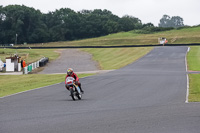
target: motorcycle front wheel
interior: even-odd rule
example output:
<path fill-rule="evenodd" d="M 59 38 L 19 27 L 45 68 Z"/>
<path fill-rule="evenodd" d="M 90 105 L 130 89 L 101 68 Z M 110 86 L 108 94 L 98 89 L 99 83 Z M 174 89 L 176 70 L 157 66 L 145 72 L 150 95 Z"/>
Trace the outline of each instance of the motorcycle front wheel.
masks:
<path fill-rule="evenodd" d="M 77 96 L 80 101 L 82 97 L 82 95 L 77 92 Z"/>
<path fill-rule="evenodd" d="M 72 99 L 73 100 L 75 101 L 76 100 L 75 97 L 73 89 L 71 89 L 70 92 Z"/>

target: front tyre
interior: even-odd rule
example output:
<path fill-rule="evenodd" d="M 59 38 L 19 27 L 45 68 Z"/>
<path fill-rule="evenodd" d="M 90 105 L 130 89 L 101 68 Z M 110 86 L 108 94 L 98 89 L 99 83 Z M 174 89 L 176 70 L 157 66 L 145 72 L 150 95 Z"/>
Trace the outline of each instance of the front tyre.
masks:
<path fill-rule="evenodd" d="M 78 92 L 77 87 L 75 87 L 76 91 L 76 95 L 79 100 L 81 100 L 82 96 L 80 90 Z M 79 94 L 79 92 L 80 92 L 80 93 Z"/>
<path fill-rule="evenodd" d="M 71 89 L 70 92 L 72 99 L 73 100 L 75 101 L 76 99 L 75 98 L 73 89 Z"/>
<path fill-rule="evenodd" d="M 82 97 L 82 95 L 77 92 L 77 96 L 80 101 Z"/>

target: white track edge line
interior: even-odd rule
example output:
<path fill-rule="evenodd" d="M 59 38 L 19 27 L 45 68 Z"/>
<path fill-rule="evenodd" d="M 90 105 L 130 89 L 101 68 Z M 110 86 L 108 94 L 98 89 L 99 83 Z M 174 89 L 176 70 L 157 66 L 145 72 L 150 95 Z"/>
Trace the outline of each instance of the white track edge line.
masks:
<path fill-rule="evenodd" d="M 11 94 L 12 95 L 4 96 L 4 97 L 0 97 L 0 99 L 2 99 L 7 97 L 14 96 L 14 95 L 17 95 L 22 93 L 29 92 L 29 91 L 34 91 L 34 90 L 42 89 L 42 88 L 46 88 L 46 87 L 54 86 L 54 85 L 57 85 L 63 83 L 64 82 L 56 83 L 56 84 L 48 85 L 48 86 L 44 86 L 39 88 L 36 88 L 36 89 L 31 89 L 32 90 L 22 91 L 23 92 L 15 93 L 15 94 Z M 81 78 L 81 79 L 86 78 L 86 77 Z M 88 77 L 88 76 L 87 76 Z"/>
<path fill-rule="evenodd" d="M 186 99 L 185 103 L 190 103 L 188 102 L 189 92 L 189 77 L 187 73 L 187 86 Z"/>
<path fill-rule="evenodd" d="M 17 95 L 23 93 L 32 91 L 37 90 L 48 87 L 55 85 L 57 85 L 61 83 L 63 82 L 61 82 L 59 83 L 58 83 L 51 85 L 46 86 L 34 89 L 32 89 L 25 91 L 20 92 L 13 94 L 7 96 L 1 97 L 0 98 L 1 99 L 12 96 Z"/>
<path fill-rule="evenodd" d="M 188 49 L 186 53 L 185 60 L 186 71 L 187 75 L 186 74 L 187 78 L 187 88 L 186 95 L 186 99 L 185 103 L 188 103 L 189 91 L 189 77 L 187 71 L 188 71 L 187 62 L 187 55 L 190 50 L 190 47 L 188 47 Z"/>

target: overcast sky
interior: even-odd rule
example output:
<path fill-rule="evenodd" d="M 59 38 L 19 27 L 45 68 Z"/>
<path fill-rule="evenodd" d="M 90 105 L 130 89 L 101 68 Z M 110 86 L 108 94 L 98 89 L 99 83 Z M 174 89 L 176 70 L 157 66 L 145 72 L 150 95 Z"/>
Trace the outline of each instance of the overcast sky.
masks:
<path fill-rule="evenodd" d="M 46 13 L 50 11 L 55 11 L 56 9 L 65 8 L 69 8 L 75 11 L 79 11 L 84 9 L 88 10 L 99 9 L 106 9 L 110 11 L 114 14 L 120 17 L 124 15 L 130 15 L 139 18 L 142 22 L 143 23 L 147 23 L 151 22 L 152 23 L 156 26 L 158 25 L 159 21 L 165 13 L 171 17 L 174 16 L 179 16 L 183 18 L 184 20 L 184 24 L 187 25 L 193 26 L 194 25 L 199 25 L 200 23 L 200 0 L 0 0 L 0 5 L 6 6 L 9 5 L 15 5 L 13 4 L 23 5 L 37 9 L 39 9 L 41 12 Z"/>

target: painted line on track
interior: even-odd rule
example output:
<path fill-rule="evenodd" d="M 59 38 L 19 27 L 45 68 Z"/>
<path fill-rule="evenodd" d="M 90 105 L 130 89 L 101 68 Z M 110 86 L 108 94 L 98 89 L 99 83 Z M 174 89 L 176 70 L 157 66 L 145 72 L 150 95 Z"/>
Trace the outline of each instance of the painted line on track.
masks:
<path fill-rule="evenodd" d="M 18 92 L 19 93 L 12 94 L 7 96 L 4 96 L 4 97 L 0 97 L 0 99 L 6 98 L 6 97 L 14 96 L 19 94 L 26 93 L 26 92 L 34 91 L 34 90 L 38 90 L 44 88 L 60 84 L 64 82 L 56 83 L 56 84 L 48 85 L 48 86 L 43 86 L 43 87 L 40 87 L 35 89 L 31 89 L 32 90 L 22 91 L 22 92 Z M 79 79 L 87 78 L 86 77 L 83 77 Z M 113 70 L 112 70 L 113 71 Z M 88 76 L 87 77 L 88 77 Z"/>
<path fill-rule="evenodd" d="M 18 93 L 12 94 L 7 96 L 1 97 L 0 98 L 1 99 L 12 96 L 16 95 L 27 92 L 36 90 L 48 87 L 55 85 L 57 85 L 61 83 L 63 82 L 61 82 L 59 83 L 58 83 L 51 85 L 46 86 L 38 88 L 25 91 L 20 92 Z M 113 70 L 101 70 L 97 71 L 86 71 L 91 73 L 93 72 L 94 73 L 104 73 L 112 71 L 115 71 Z M 83 73 L 87 73 L 85 72 L 76 72 L 81 74 Z M 87 77 L 84 77 L 80 79 L 86 78 Z M 60 73 L 58 74 L 62 74 L 64 73 Z M 54 74 L 55 74 L 55 73 L 54 72 Z"/>
<path fill-rule="evenodd" d="M 7 96 L 1 97 L 0 98 L 1 99 L 12 96 L 20 94 L 27 92 L 28 92 L 32 91 L 37 90 L 48 87 L 55 85 L 57 85 L 61 83 L 62 83 L 61 81 L 60 83 L 56 83 L 56 84 L 46 86 L 38 88 L 25 91 L 20 92 L 18 93 L 12 94 Z"/>
<path fill-rule="evenodd" d="M 189 91 L 189 77 L 188 73 L 186 74 L 187 78 L 187 88 L 186 95 L 186 99 L 185 103 L 188 103 Z M 188 49 L 186 53 L 185 60 L 186 72 L 188 71 L 187 60 L 187 55 L 190 50 L 190 47 L 188 47 Z"/>

